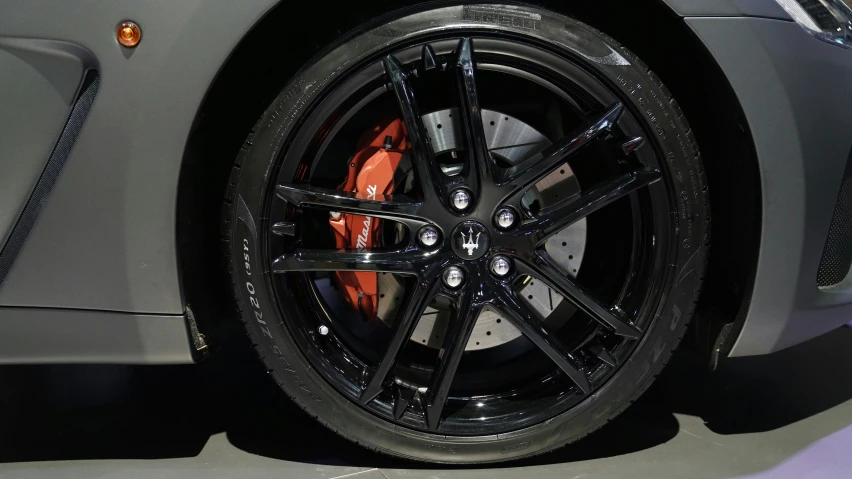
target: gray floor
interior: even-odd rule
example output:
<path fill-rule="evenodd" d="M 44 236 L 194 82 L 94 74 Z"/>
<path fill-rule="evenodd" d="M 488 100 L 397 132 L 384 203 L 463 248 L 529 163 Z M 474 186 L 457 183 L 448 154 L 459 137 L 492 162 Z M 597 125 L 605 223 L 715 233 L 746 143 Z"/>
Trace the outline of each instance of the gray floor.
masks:
<path fill-rule="evenodd" d="M 29 478 L 321 478 L 386 479 L 409 478 L 579 478 L 642 477 L 657 478 L 812 477 L 817 478 L 852 477 L 852 329 L 841 329 L 827 336 L 771 356 L 727 361 L 719 372 L 708 374 L 684 355 L 677 357 L 660 379 L 638 403 L 604 429 L 577 444 L 542 457 L 497 468 L 438 468 L 397 461 L 363 451 L 334 436 L 287 403 L 257 367 L 242 344 L 232 345 L 214 359 L 197 366 L 161 368 L 104 366 L 92 367 L 0 367 L 0 477 Z"/>

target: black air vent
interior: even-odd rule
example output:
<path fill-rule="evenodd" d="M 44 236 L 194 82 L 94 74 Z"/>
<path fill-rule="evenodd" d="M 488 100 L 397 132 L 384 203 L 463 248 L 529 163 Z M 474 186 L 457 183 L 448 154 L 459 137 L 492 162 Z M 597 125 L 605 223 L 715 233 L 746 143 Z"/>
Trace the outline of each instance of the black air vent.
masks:
<path fill-rule="evenodd" d="M 820 288 L 833 286 L 843 281 L 848 274 L 852 265 L 852 152 L 851 150 L 843 178 L 828 236 L 819 267 L 817 278 L 817 284 Z"/>
<path fill-rule="evenodd" d="M 0 250 L 0 287 L 9 272 L 18 254 L 22 248 L 55 185 L 76 141 L 90 110 L 99 86 L 98 71 L 90 70 L 84 79 L 79 96 L 74 105 L 57 143 L 20 217 L 12 230 L 6 243 Z"/>

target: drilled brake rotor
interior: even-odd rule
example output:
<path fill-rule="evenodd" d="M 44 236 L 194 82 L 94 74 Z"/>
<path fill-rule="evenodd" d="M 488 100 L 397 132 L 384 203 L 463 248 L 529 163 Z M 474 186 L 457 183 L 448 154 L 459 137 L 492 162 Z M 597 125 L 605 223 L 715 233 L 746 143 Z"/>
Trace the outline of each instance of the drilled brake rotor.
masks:
<path fill-rule="evenodd" d="M 487 143 L 492 156 L 511 165 L 515 165 L 546 148 L 552 143 L 533 127 L 511 116 L 495 111 L 482 109 L 482 117 Z M 545 247 L 554 264 L 569 276 L 576 276 L 582 262 L 586 244 L 586 222 L 584 218 L 551 237 Z M 427 114 L 422 117 L 436 156 L 463 150 L 463 129 L 456 109 L 448 109 Z M 504 344 L 521 336 L 520 332 L 506 320 L 494 311 L 485 309 L 478 318 L 466 348 L 468 351 L 492 348 Z M 537 183 L 525 196 L 524 203 L 530 206 L 535 200 L 544 206 L 579 193 L 579 185 L 567 163 Z M 551 314 L 564 301 L 560 295 L 534 279 L 528 279 L 519 296 L 540 314 L 548 326 L 558 328 L 571 314 Z M 426 310 L 410 339 L 415 342 L 437 349 L 441 347 L 443 333 L 450 317 L 449 304 L 443 304 L 440 298 Z M 378 280 L 379 301 L 377 310 L 378 318 L 387 323 L 392 322 L 404 296 L 404 287 L 393 274 L 380 274 Z M 457 174 L 461 169 L 450 162 L 441 166 L 447 175 Z M 571 308 L 566 304 L 562 308 Z"/>

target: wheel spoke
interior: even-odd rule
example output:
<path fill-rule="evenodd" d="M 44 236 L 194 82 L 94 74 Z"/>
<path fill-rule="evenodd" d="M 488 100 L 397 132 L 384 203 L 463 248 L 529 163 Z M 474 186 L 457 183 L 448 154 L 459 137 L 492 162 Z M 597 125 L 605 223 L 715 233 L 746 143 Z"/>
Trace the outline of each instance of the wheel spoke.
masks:
<path fill-rule="evenodd" d="M 271 226 L 272 233 L 278 236 L 294 236 L 296 231 L 296 224 L 291 222 L 278 222 Z"/>
<path fill-rule="evenodd" d="M 396 387 L 393 411 L 394 419 L 400 420 L 409 406 L 414 400 L 416 393 L 414 390 L 401 386 Z"/>
<path fill-rule="evenodd" d="M 385 272 L 414 275 L 418 273 L 418 265 L 433 254 L 414 249 L 407 251 L 385 251 L 379 252 L 344 250 L 317 250 L 301 249 L 294 252 L 280 256 L 273 261 L 272 273 L 283 273 L 295 271 L 358 271 Z"/>
<path fill-rule="evenodd" d="M 624 142 L 621 147 L 623 154 L 627 155 L 637 150 L 642 147 L 645 143 L 645 138 L 640 136 L 641 137 L 634 137 Z"/>
<path fill-rule="evenodd" d="M 557 337 L 549 332 L 541 318 L 529 308 L 518 301 L 514 292 L 508 288 L 498 288 L 498 298 L 502 301 L 502 305 L 495 305 L 511 323 L 549 357 L 578 387 L 585 394 L 591 393 L 591 385 L 585 371 L 574 357 Z"/>
<path fill-rule="evenodd" d="M 472 293 L 469 291 L 464 293 L 459 297 L 455 314 L 451 321 L 445 334 L 437 365 L 427 390 L 425 405 L 426 424 L 429 430 L 436 431 L 440 424 L 442 413 L 449 395 L 450 388 L 467 344 L 481 310 L 481 305 L 473 303 Z"/>
<path fill-rule="evenodd" d="M 413 231 L 429 222 L 418 215 L 422 204 L 410 198 L 400 195 L 391 196 L 379 194 L 369 197 L 364 193 L 356 193 L 313 187 L 309 185 L 297 185 L 283 184 L 277 186 L 276 191 L 277 196 L 300 208 L 319 208 L 341 213 L 349 213 L 386 219 L 403 223 Z"/>
<path fill-rule="evenodd" d="M 420 67 L 423 72 L 429 71 L 434 69 L 438 67 L 438 63 L 436 59 L 434 49 L 429 45 L 424 45 L 421 50 L 421 62 Z"/>
<path fill-rule="evenodd" d="M 512 184 L 511 193 L 506 199 L 511 202 L 519 201 L 526 191 L 565 162 L 568 157 L 598 137 L 603 133 L 611 131 L 623 112 L 623 107 L 622 103 L 616 103 L 608 109 L 588 127 L 582 129 L 552 145 L 542 152 L 511 168 L 505 172 L 503 182 Z"/>
<path fill-rule="evenodd" d="M 616 367 L 618 364 L 617 359 L 613 356 L 611 352 L 602 346 L 598 344 L 599 345 L 594 345 L 590 348 L 590 352 L 594 355 L 605 364 L 611 367 Z"/>
<path fill-rule="evenodd" d="M 462 38 L 457 48 L 456 68 L 458 73 L 458 84 L 460 99 L 460 111 L 462 115 L 462 124 L 465 132 L 464 137 L 468 157 L 467 174 L 470 179 L 469 186 L 477 197 L 479 196 L 479 185 L 493 178 L 493 164 L 488 148 L 477 91 L 474 62 L 472 57 L 473 49 L 470 38 Z"/>
<path fill-rule="evenodd" d="M 620 314 L 603 305 L 572 279 L 563 274 L 555 268 L 544 258 L 539 254 L 534 256 L 532 260 L 523 260 L 517 261 L 518 272 L 537 278 L 559 294 L 589 315 L 595 320 L 613 330 L 616 335 L 632 339 L 638 339 L 643 333 L 628 320 L 620 318 Z"/>
<path fill-rule="evenodd" d="M 533 233 L 537 235 L 537 242 L 541 244 L 554 234 L 607 205 L 659 180 L 661 176 L 659 170 L 648 168 L 621 175 L 611 180 L 602 183 L 579 195 L 561 201 L 551 206 L 546 207 L 537 212 L 533 221 L 525 224 L 516 231 L 516 235 L 527 235 Z"/>
<path fill-rule="evenodd" d="M 446 189 L 443 175 L 434 159 L 434 153 L 428 133 L 424 125 L 410 84 L 402 66 L 393 56 L 389 55 L 382 60 L 385 71 L 391 83 L 400 108 L 408 139 L 412 146 L 414 158 L 415 173 L 423 191 L 424 196 L 427 200 L 436 195 L 442 201 L 446 200 Z"/>
<path fill-rule="evenodd" d="M 367 404 L 384 390 L 384 382 L 395 364 L 398 356 L 407 342 L 427 306 L 440 287 L 440 282 L 436 276 L 426 280 L 418 280 L 415 286 L 407 296 L 405 301 L 406 307 L 398 313 L 397 318 L 393 325 L 392 338 L 377 368 L 369 373 L 366 388 L 361 392 L 360 400 L 362 404 Z"/>

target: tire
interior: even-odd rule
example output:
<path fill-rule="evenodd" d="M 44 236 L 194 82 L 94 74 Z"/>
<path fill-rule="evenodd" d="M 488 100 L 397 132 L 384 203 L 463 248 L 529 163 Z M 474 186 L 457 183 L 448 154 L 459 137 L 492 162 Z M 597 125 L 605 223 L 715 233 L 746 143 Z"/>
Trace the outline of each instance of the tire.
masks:
<path fill-rule="evenodd" d="M 530 6 L 479 5 L 472 7 L 455 6 L 407 14 L 375 27 L 365 27 L 328 49 L 302 69 L 265 112 L 246 141 L 234 165 L 224 209 L 223 226 L 228 273 L 234 287 L 238 309 L 260 357 L 272 378 L 301 408 L 336 433 L 371 450 L 403 458 L 440 463 L 489 463 L 528 457 L 547 452 L 573 442 L 598 429 L 629 406 L 651 385 L 681 340 L 691 319 L 704 274 L 710 230 L 708 198 L 701 158 L 689 125 L 668 90 L 640 59 L 605 34 L 557 13 Z M 641 338 L 636 340 L 628 360 L 621 361 L 609 378 L 577 404 L 545 421 L 498 434 L 478 435 L 455 435 L 408 428 L 377 416 L 341 394 L 306 356 L 284 313 L 296 306 L 283 302 L 276 292 L 265 232 L 269 230 L 272 190 L 295 135 L 318 99 L 322 98 L 332 79 L 404 41 L 438 31 L 445 34 L 463 30 L 496 33 L 525 39 L 570 58 L 598 78 L 622 98 L 627 108 L 643 121 L 648 145 L 661 160 L 660 166 L 674 224 L 662 286 Z"/>

